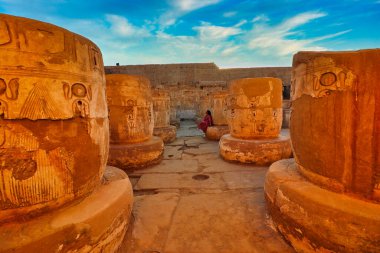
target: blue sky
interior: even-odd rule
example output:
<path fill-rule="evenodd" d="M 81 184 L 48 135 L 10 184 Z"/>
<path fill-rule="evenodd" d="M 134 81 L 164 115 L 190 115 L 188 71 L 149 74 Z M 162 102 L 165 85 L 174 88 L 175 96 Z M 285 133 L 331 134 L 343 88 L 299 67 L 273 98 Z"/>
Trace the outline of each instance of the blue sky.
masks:
<path fill-rule="evenodd" d="M 118 61 L 121 65 L 136 64 L 198 62 L 213 62 L 222 67 L 291 66 L 293 53 L 303 50 L 355 50 L 365 48 L 380 48 L 380 0 L 336 0 L 325 1 L 289 0 L 267 1 L 241 0 L 107 0 L 0 0 L 0 12 L 8 14 L 32 18 L 58 25 L 89 38 L 101 48 L 105 65 L 114 65 Z"/>

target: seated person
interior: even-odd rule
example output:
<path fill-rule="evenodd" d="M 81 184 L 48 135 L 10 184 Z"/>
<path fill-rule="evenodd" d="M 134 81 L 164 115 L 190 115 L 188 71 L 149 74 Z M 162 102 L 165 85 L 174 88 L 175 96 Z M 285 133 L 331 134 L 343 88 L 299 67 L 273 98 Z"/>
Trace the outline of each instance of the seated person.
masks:
<path fill-rule="evenodd" d="M 205 134 L 206 132 L 208 127 L 213 125 L 213 119 L 212 121 L 211 111 L 209 110 L 207 110 L 206 114 L 203 119 L 198 125 L 198 128 L 202 130 Z"/>

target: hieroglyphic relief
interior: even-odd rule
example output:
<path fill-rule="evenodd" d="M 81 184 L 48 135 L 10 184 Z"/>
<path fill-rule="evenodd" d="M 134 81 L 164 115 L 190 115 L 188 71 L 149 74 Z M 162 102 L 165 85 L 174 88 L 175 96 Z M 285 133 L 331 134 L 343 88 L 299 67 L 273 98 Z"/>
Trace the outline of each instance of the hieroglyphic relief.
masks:
<path fill-rule="evenodd" d="M 226 115 L 231 132 L 231 135 L 240 138 L 244 138 L 271 137 L 278 136 L 282 125 L 281 82 L 279 79 L 271 78 L 248 78 L 237 80 L 231 82 L 230 93 L 226 100 Z"/>
<path fill-rule="evenodd" d="M 0 14 L 0 53 L 2 57 L 0 64 L 0 220 L 11 219 L 19 213 L 25 212 L 42 213 L 71 201 L 88 195 L 100 181 L 107 160 L 108 140 L 108 115 L 105 97 L 105 87 L 103 67 L 100 51 L 91 41 L 56 26 L 33 20 Z M 97 68 L 93 67 L 95 59 Z"/>
<path fill-rule="evenodd" d="M 40 147 L 38 138 L 34 137 L 32 132 L 21 126 L 16 124 L 7 124 L 0 127 L 0 154 L 0 209 L 4 210 L 15 207 L 21 207 L 33 205 L 63 198 L 73 198 L 73 165 L 74 161 L 73 154 L 67 151 L 62 147 L 58 147 L 52 150 L 46 150 Z M 33 194 L 33 191 L 42 192 L 45 194 Z"/>
<path fill-rule="evenodd" d="M 107 83 L 107 100 L 109 105 L 110 111 L 111 143 L 117 143 L 122 142 L 129 143 L 145 141 L 152 137 L 153 131 L 154 121 L 153 104 L 151 94 L 149 81 L 146 79 L 138 76 L 122 75 L 114 74 L 116 75 L 106 75 Z"/>
<path fill-rule="evenodd" d="M 70 86 L 67 82 L 62 82 L 63 86 L 63 90 L 65 99 L 68 100 L 72 101 L 72 105 L 73 111 L 75 116 L 78 116 L 84 118 L 89 116 L 90 114 L 90 110 L 89 105 L 92 98 L 92 93 L 91 86 L 86 87 L 84 84 L 80 83 L 75 83 Z"/>
<path fill-rule="evenodd" d="M 344 67 L 340 67 L 336 65 L 333 59 L 325 57 L 317 57 L 311 61 L 297 65 L 293 70 L 291 92 L 293 101 L 304 94 L 309 95 L 316 98 L 330 95 L 334 91 L 340 91 L 349 90 L 353 88 L 355 80 L 355 77 L 351 71 Z"/>

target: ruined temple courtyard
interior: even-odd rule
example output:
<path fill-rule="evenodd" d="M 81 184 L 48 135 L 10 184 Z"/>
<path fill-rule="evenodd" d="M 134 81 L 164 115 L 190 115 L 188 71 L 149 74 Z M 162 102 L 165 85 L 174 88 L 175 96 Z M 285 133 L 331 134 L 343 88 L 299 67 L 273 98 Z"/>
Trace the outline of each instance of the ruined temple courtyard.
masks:
<path fill-rule="evenodd" d="M 164 160 L 158 165 L 135 171 L 129 175 L 134 191 L 133 217 L 120 252 L 153 253 L 160 253 L 184 252 L 191 253 L 232 252 L 236 253 L 287 252 L 295 252 L 276 231 L 267 215 L 264 196 L 264 185 L 265 177 L 268 167 L 239 164 L 226 162 L 218 155 L 218 142 L 208 140 L 201 136 L 190 121 L 181 122 L 181 128 L 177 130 L 180 135 L 199 135 L 186 137 L 178 137 L 176 141 L 165 145 Z"/>

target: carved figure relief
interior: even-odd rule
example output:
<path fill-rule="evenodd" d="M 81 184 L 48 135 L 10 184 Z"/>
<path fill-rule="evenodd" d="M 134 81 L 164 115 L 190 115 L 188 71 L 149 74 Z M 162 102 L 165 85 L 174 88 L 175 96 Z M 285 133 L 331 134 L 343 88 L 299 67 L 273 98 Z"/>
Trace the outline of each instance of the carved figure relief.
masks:
<path fill-rule="evenodd" d="M 73 158 L 71 154 L 61 147 L 48 151 L 41 148 L 37 139 L 30 131 L 23 127 L 13 124 L 8 124 L 0 127 L 0 145 L 2 154 L 0 158 L 0 181 L 8 183 L 0 185 L 0 205 L 1 209 L 7 209 L 15 206 L 22 207 L 36 204 L 73 195 L 74 194 L 72 173 L 73 167 Z M 38 189 L 46 194 L 32 194 L 31 189 Z M 21 152 L 24 148 L 29 152 Z"/>
<path fill-rule="evenodd" d="M 25 101 L 25 102 L 21 109 L 20 117 L 24 118 L 28 118 L 33 120 L 42 119 L 57 119 L 61 118 L 60 111 L 49 93 L 48 89 L 42 84 L 35 84 L 33 89 L 30 91 L 29 95 Z"/>
<path fill-rule="evenodd" d="M 281 128 L 282 120 L 281 95 L 282 85 L 280 79 L 270 78 L 246 78 L 248 79 L 243 79 L 232 81 L 230 87 L 231 92 L 226 101 L 226 115 L 232 136 L 239 138 L 272 137 L 278 136 Z"/>
<path fill-rule="evenodd" d="M 330 95 L 331 92 L 349 90 L 353 88 L 355 81 L 355 77 L 351 71 L 344 67 L 337 67 L 333 59 L 325 57 L 318 57 L 307 63 L 302 63 L 293 68 L 291 92 L 293 101 L 303 94 L 309 95 L 316 98 Z"/>
<path fill-rule="evenodd" d="M 16 214 L 26 212 L 43 213 L 71 201 L 88 195 L 100 181 L 106 162 L 108 138 L 108 116 L 106 108 L 103 65 L 100 52 L 96 45 L 87 39 L 53 25 L 28 19 L 0 14 L 0 54 L 4 56 L 0 62 L 0 220 L 13 219 Z M 90 64 L 94 54 L 97 62 L 97 70 L 93 69 Z M 88 160 L 86 166 L 82 166 L 82 159 Z M 85 120 L 75 119 L 83 116 Z"/>

